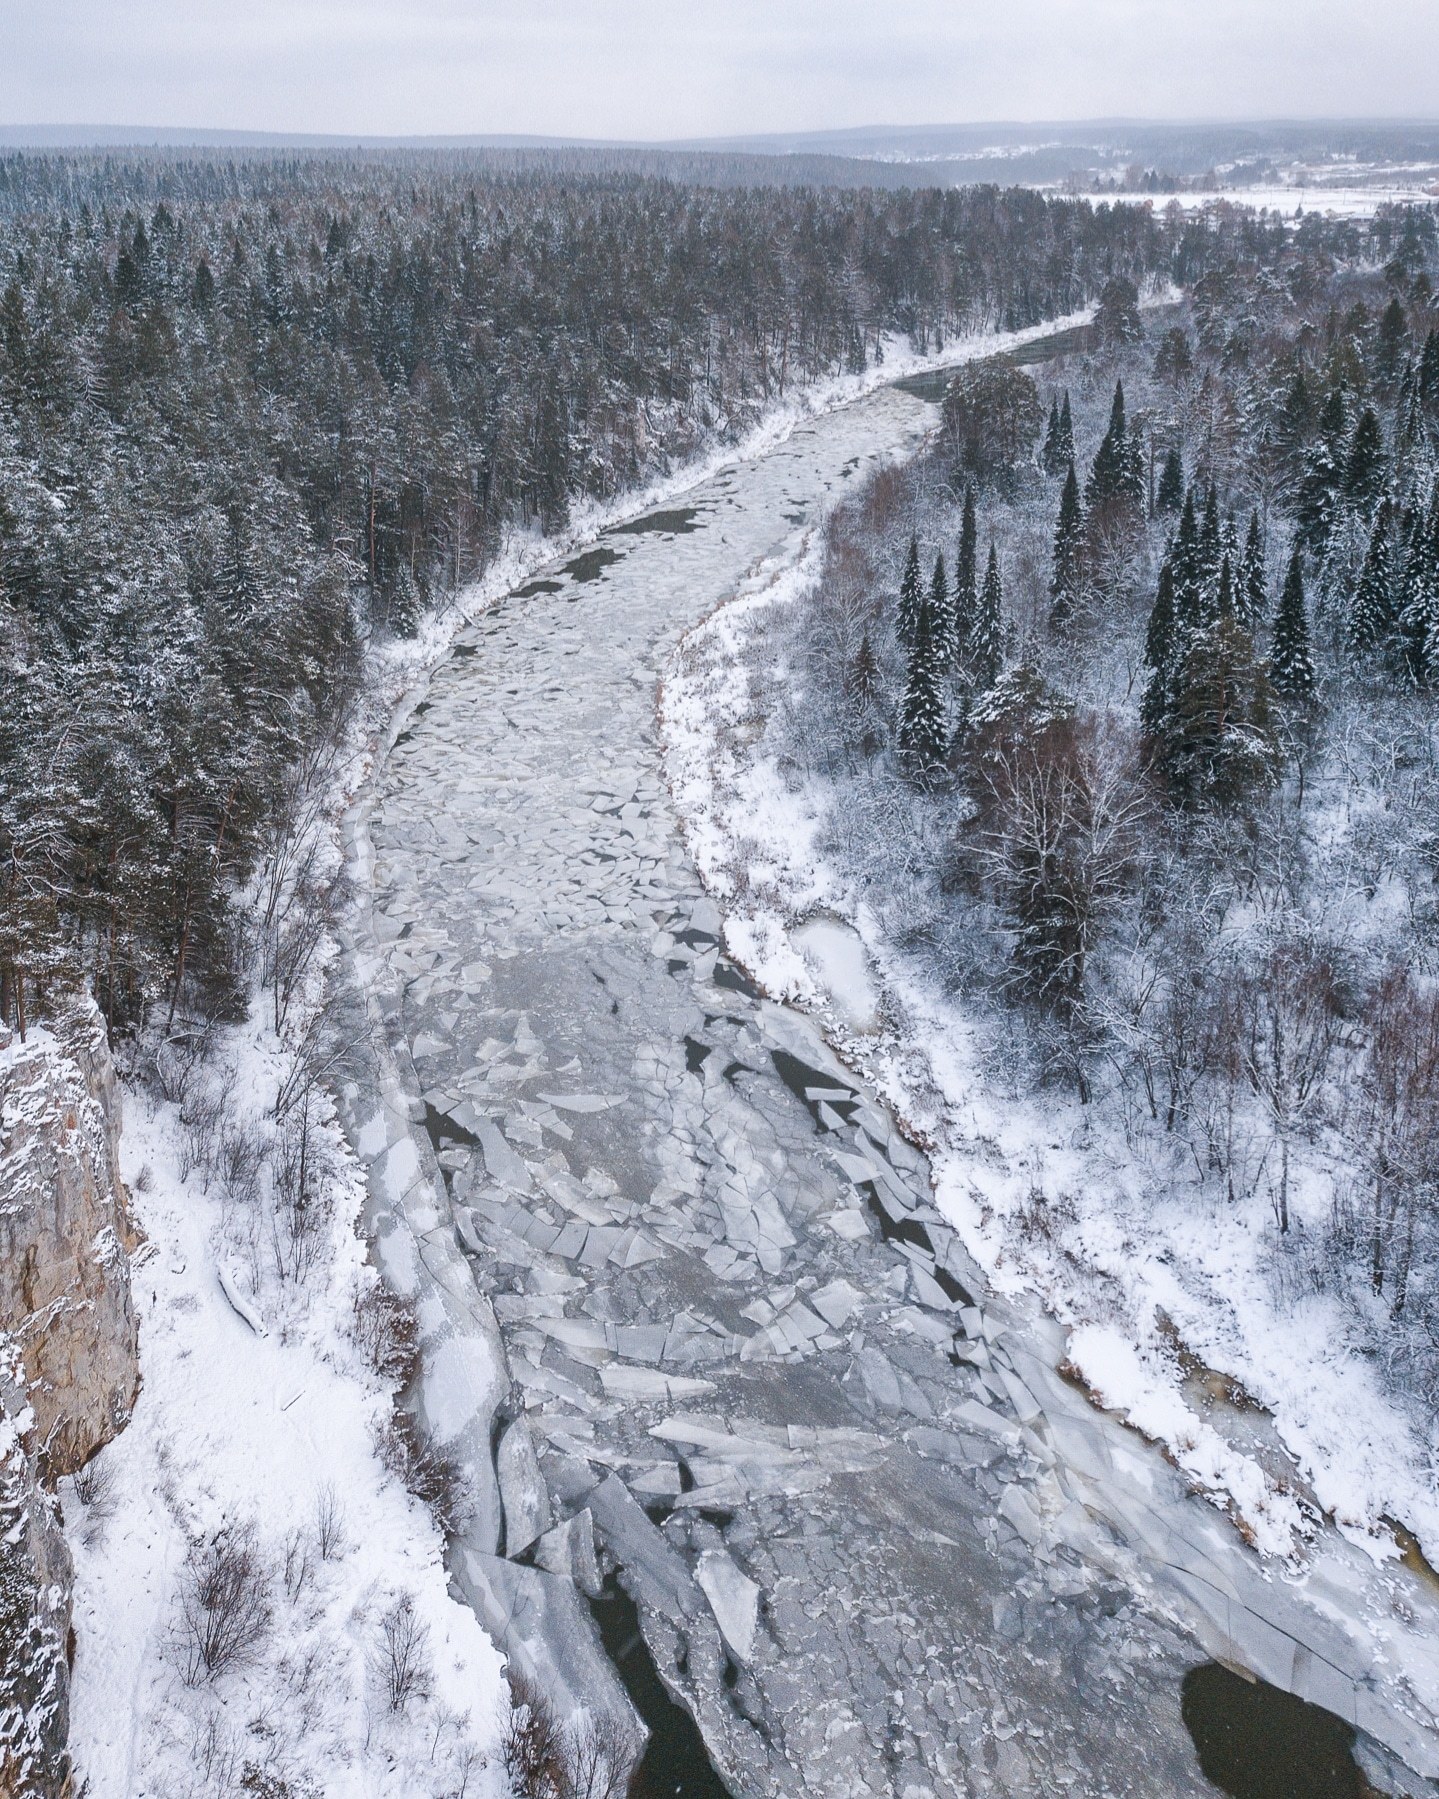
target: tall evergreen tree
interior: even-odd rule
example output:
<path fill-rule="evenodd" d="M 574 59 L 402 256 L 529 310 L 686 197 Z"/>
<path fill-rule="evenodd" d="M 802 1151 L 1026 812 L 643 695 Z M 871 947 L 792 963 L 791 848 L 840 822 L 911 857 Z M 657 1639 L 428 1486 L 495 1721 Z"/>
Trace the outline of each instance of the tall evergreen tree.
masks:
<path fill-rule="evenodd" d="M 1042 453 L 1042 465 L 1046 474 L 1054 476 L 1061 472 L 1062 465 L 1058 459 L 1058 449 L 1060 429 L 1059 404 L 1057 394 L 1052 401 Z"/>
<path fill-rule="evenodd" d="M 977 580 L 977 517 L 974 485 L 970 483 L 966 488 L 955 574 L 954 608 L 956 631 L 956 657 L 960 674 L 967 671 L 968 646 L 977 614 L 978 601 Z"/>
<path fill-rule="evenodd" d="M 921 596 L 909 658 L 899 726 L 899 738 L 902 754 L 912 770 L 922 775 L 938 767 L 944 759 L 947 743 L 944 695 L 945 689 L 945 657 L 929 592 Z"/>
<path fill-rule="evenodd" d="M 1076 470 L 1071 462 L 1062 492 L 1054 540 L 1050 619 L 1053 626 L 1061 629 L 1072 620 L 1082 595 L 1084 543 L 1084 521 Z"/>
<path fill-rule="evenodd" d="M 1256 508 L 1251 513 L 1245 544 L 1239 566 L 1239 602 L 1241 621 L 1251 633 L 1257 632 L 1269 615 L 1269 600 L 1265 545 L 1258 513 Z"/>
<path fill-rule="evenodd" d="M 1426 688 L 1439 684 L 1439 532 L 1430 521 L 1439 519 L 1439 482 L 1436 482 L 1434 505 L 1429 519 L 1417 512 L 1410 531 L 1400 597 L 1399 622 L 1406 667 L 1416 687 Z"/>
<path fill-rule="evenodd" d="M 901 579 L 896 622 L 897 635 L 902 646 L 912 650 L 916 641 L 923 596 L 917 537 L 912 534 Z"/>
<path fill-rule="evenodd" d="M 1118 504 L 1141 506 L 1144 498 L 1143 480 L 1128 439 L 1123 381 L 1116 383 L 1109 424 L 1092 466 L 1085 497 L 1087 511 L 1092 515 Z"/>
<path fill-rule="evenodd" d="M 952 666 L 956 653 L 956 634 L 955 614 L 951 599 L 942 549 L 937 553 L 928 596 L 930 624 L 934 637 L 935 652 L 946 669 Z"/>
<path fill-rule="evenodd" d="M 987 565 L 968 647 L 968 662 L 973 685 L 978 692 L 992 687 L 999 676 L 1003 663 L 1003 634 L 1002 589 L 996 547 L 991 540 Z"/>
<path fill-rule="evenodd" d="M 1376 502 L 1383 488 L 1386 474 L 1383 436 L 1378 418 L 1371 407 L 1365 406 L 1356 425 L 1344 474 L 1344 494 L 1351 504 L 1366 511 Z"/>
<path fill-rule="evenodd" d="M 1059 432 L 1056 449 L 1059 460 L 1059 467 L 1063 468 L 1076 461 L 1076 454 L 1070 396 L 1067 388 L 1063 396 L 1060 412 Z"/>
<path fill-rule="evenodd" d="M 1154 602 L 1146 629 L 1145 662 L 1150 671 L 1141 705 L 1141 721 L 1147 735 L 1155 739 L 1162 731 L 1169 709 L 1169 683 L 1175 655 L 1176 631 L 1175 606 L 1175 569 L 1172 545 L 1161 565 Z"/>
<path fill-rule="evenodd" d="M 1316 681 L 1304 588 L 1301 551 L 1297 543 L 1292 552 L 1284 585 L 1274 619 L 1268 670 L 1270 682 L 1279 698 L 1295 705 L 1307 705 L 1314 696 Z"/>
<path fill-rule="evenodd" d="M 1387 640 L 1395 624 L 1394 575 L 1390 540 L 1393 528 L 1393 505 L 1386 499 L 1381 506 L 1374 525 L 1361 574 L 1346 623 L 1346 644 L 1355 659 L 1363 659 Z"/>
<path fill-rule="evenodd" d="M 1171 446 L 1166 456 L 1157 490 L 1156 507 L 1159 512 L 1178 512 L 1182 507 L 1185 489 L 1182 458 L 1178 446 Z"/>

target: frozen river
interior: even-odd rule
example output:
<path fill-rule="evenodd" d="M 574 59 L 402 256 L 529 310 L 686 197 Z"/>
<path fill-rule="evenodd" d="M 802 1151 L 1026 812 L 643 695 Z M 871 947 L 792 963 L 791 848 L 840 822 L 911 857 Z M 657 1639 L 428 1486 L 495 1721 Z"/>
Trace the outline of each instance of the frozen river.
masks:
<path fill-rule="evenodd" d="M 457 1581 L 510 1653 L 553 1690 L 618 1704 L 584 1602 L 599 1594 L 602 1561 L 618 1565 L 656 1669 L 694 1717 L 732 1792 L 814 1796 L 1210 1794 L 1179 1710 L 1184 1672 L 1220 1652 L 1300 1689 L 1293 1606 L 1153 1451 L 1094 1413 L 1057 1378 L 1058 1332 L 994 1299 L 930 1205 L 927 1167 L 804 1019 L 761 999 L 717 953 L 720 918 L 689 865 L 662 778 L 655 687 L 678 638 L 871 468 L 910 447 L 935 414 L 920 397 L 888 389 L 803 425 L 762 459 L 741 463 L 535 581 L 463 630 L 352 819 L 352 848 L 369 891 L 352 956 L 387 1045 L 351 1120 L 372 1172 L 373 1226 L 391 1279 L 420 1297 L 427 1361 L 420 1406 L 431 1435 L 467 1468 L 477 1499 L 453 1556 Z M 1325 1696 L 1365 1722 L 1365 1671 L 1339 1643 Z"/>

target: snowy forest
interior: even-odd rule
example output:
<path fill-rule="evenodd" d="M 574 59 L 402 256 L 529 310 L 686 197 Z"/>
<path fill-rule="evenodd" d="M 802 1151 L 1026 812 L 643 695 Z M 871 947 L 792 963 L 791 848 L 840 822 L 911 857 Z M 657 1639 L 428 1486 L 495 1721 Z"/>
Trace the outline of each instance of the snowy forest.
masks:
<path fill-rule="evenodd" d="M 1392 1393 L 1412 1395 L 1420 1439 L 1439 1390 L 1439 926 L 1435 827 L 1439 814 L 1439 315 L 1433 214 L 1391 212 L 1361 226 L 1255 224 L 1220 233 L 1182 303 L 1143 309 L 1128 278 L 1108 284 L 1085 352 L 1030 369 L 1000 358 L 963 369 L 947 390 L 942 426 L 918 461 L 885 472 L 829 522 L 821 576 L 785 624 L 769 746 L 793 786 L 813 796 L 828 863 L 905 963 L 984 1021 L 986 1078 L 1038 1118 L 1077 1105 L 1082 1138 L 1150 1220 L 1151 1242 L 1219 1322 L 1254 1270 L 1268 1307 L 1324 1306 L 1324 1356 L 1357 1349 Z M 1052 1273 L 1094 1242 L 1110 1200 L 1051 1191 L 1019 1225 Z"/>
<path fill-rule="evenodd" d="M 228 899 L 279 824 L 293 773 L 338 728 L 371 636 L 410 633 L 434 596 L 475 576 L 511 535 L 558 525 L 577 496 L 612 497 L 712 441 L 734 440 L 771 400 L 821 375 L 863 368 L 895 331 L 928 345 L 994 320 L 1021 325 L 1083 305 L 1116 270 L 1141 280 L 1164 260 L 1162 238 L 1144 215 L 1010 192 L 924 193 L 715 188 L 543 167 L 497 174 L 471 159 L 10 158 L 0 162 L 0 805 L 0 1015 L 21 1027 L 48 987 L 87 980 L 112 1028 L 136 1024 L 155 1001 L 222 1016 L 234 1008 L 240 951 Z"/>

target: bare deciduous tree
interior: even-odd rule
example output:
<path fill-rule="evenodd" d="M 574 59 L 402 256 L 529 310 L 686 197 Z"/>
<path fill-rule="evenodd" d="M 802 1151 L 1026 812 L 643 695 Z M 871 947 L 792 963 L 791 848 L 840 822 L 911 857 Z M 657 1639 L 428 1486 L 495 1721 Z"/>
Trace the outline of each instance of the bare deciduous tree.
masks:
<path fill-rule="evenodd" d="M 226 1522 L 210 1537 L 191 1545 L 181 1585 L 179 1637 L 182 1675 L 187 1685 L 195 1686 L 246 1660 L 265 1638 L 271 1622 L 270 1579 L 258 1547 L 254 1525 Z"/>

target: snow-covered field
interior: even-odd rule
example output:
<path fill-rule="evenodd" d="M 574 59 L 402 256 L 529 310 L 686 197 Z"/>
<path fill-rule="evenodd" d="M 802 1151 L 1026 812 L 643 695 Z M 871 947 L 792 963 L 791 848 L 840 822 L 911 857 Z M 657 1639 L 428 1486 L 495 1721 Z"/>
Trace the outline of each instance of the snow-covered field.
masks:
<path fill-rule="evenodd" d="M 784 687 L 783 617 L 818 574 L 816 545 L 796 567 L 767 572 L 687 639 L 667 676 L 663 709 L 670 780 L 698 867 L 727 914 L 726 945 L 770 993 L 821 1011 L 837 1046 L 875 1083 L 929 1148 L 939 1204 L 1001 1292 L 1036 1291 L 1070 1331 L 1069 1360 L 1106 1405 L 1167 1446 L 1176 1461 L 1269 1554 L 1301 1561 L 1315 1507 L 1380 1562 L 1399 1554 L 1391 1521 L 1399 1520 L 1432 1550 L 1439 1541 L 1435 1446 L 1387 1394 L 1376 1370 L 1348 1347 L 1335 1301 L 1299 1292 L 1279 1303 L 1270 1270 L 1274 1232 L 1266 1194 L 1223 1207 L 1132 1157 L 1118 1128 L 1098 1129 L 1075 1101 L 1055 1091 L 1036 1097 L 1008 1091 L 993 1071 L 986 1025 L 940 991 L 924 967 L 892 942 L 818 846 L 829 792 L 790 786 L 767 752 L 762 722 Z M 855 943 L 846 959 L 804 941 L 816 915 L 848 924 Z M 882 1028 L 856 1029 L 856 1005 L 870 1009 L 869 986 L 881 992 Z M 1216 1403 L 1206 1367 L 1248 1397 Z M 1327 1204 L 1327 1187 L 1316 1169 L 1309 1202 Z M 855 952 L 861 945 L 866 966 L 857 981 Z"/>
<path fill-rule="evenodd" d="M 1119 193 L 1112 197 L 1115 203 L 1148 205 L 1160 214 L 1173 202 L 1188 212 L 1219 203 L 1261 211 L 1277 212 L 1287 219 L 1313 214 L 1338 218 L 1371 219 L 1386 205 L 1435 206 L 1439 197 L 1430 187 L 1419 183 L 1367 186 L 1300 186 L 1288 184 L 1236 188 L 1232 190 L 1149 193 Z"/>

